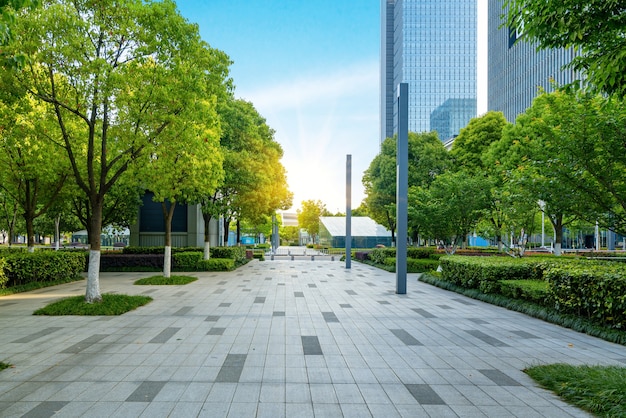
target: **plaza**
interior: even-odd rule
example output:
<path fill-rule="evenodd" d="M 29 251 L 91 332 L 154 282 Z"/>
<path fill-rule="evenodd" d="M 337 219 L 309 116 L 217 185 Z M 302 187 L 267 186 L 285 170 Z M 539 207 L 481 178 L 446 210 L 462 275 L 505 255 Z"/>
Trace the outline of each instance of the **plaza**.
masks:
<path fill-rule="evenodd" d="M 356 262 L 347 270 L 344 263 L 323 258 L 294 260 L 278 258 L 274 261 L 253 261 L 233 272 L 188 273 L 200 279 L 186 286 L 136 286 L 132 282 L 151 273 L 100 273 L 101 292 L 149 295 L 154 301 L 121 317 L 33 316 L 31 312 L 61 297 L 84 294 L 83 281 L 0 298 L 0 360 L 15 366 L 0 372 L 0 417 L 131 417 L 583 417 L 589 415 L 537 386 L 522 370 L 529 366 L 552 363 L 619 365 L 626 363 L 626 348 L 419 282 L 417 274 L 408 274 L 407 295 L 395 294 L 395 274 Z"/>

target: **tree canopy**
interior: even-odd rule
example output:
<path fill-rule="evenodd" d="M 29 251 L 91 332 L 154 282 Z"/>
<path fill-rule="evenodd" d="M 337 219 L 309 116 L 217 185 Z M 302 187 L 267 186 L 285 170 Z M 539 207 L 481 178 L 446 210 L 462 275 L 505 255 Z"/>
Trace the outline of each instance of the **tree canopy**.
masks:
<path fill-rule="evenodd" d="M 64 149 L 72 169 L 73 181 L 84 194 L 87 207 L 87 228 L 91 250 L 86 297 L 89 302 L 100 300 L 98 273 L 100 242 L 105 197 L 133 166 L 143 161 L 142 155 L 163 138 L 173 138 L 177 120 L 196 120 L 199 114 L 198 106 L 216 96 L 224 96 L 230 85 L 228 74 L 229 59 L 223 52 L 211 48 L 200 39 L 197 26 L 189 23 L 179 13 L 171 0 L 146 3 L 140 0 L 105 1 L 79 0 L 46 1 L 43 6 L 18 17 L 14 39 L 7 46 L 8 54 L 23 53 L 30 58 L 22 70 L 14 73 L 13 81 L 16 87 L 49 109 L 56 122 L 55 132 L 49 138 Z"/>
<path fill-rule="evenodd" d="M 624 98 L 626 94 L 626 38 L 623 31 L 626 26 L 626 9 L 622 0 L 505 0 L 506 22 L 511 28 L 520 28 L 524 39 L 530 42 L 537 42 L 539 48 L 572 48 L 579 52 L 572 61 L 571 66 L 594 87 L 601 92 Z"/>

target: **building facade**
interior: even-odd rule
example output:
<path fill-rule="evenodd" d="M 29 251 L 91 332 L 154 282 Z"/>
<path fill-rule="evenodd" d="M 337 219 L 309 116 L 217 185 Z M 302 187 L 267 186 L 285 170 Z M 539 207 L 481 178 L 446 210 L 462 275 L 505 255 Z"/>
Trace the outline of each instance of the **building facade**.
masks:
<path fill-rule="evenodd" d="M 520 40 L 521 33 L 504 25 L 501 17 L 503 13 L 503 0 L 489 0 L 488 7 L 488 95 L 487 102 L 488 110 L 501 111 L 509 122 L 514 122 L 517 116 L 531 106 L 533 100 L 541 89 L 548 92 L 553 91 L 555 85 L 563 86 L 570 83 L 578 77 L 572 70 L 562 68 L 567 64 L 571 62 L 575 55 L 573 49 L 551 49 L 538 51 L 536 44 Z"/>
<path fill-rule="evenodd" d="M 381 93 L 380 98 L 381 124 L 380 141 L 397 133 L 397 88 L 400 83 L 409 83 L 409 131 L 417 132 L 437 131 L 442 141 L 450 139 L 476 115 L 476 96 L 477 62 L 476 57 L 477 37 L 477 0 L 381 0 Z"/>

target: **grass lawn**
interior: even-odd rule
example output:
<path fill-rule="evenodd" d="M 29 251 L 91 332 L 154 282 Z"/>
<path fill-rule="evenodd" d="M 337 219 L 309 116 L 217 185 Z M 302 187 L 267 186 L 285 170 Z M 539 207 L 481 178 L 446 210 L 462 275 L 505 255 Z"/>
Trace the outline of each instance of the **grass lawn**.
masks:
<path fill-rule="evenodd" d="M 0 296 L 5 296 L 35 290 L 42 288 L 73 282 L 79 281 L 83 281 L 85 279 L 82 277 L 78 277 L 76 278 L 62 279 L 60 280 L 44 282 L 32 282 L 27 284 L 9 287 L 0 289 Z"/>
<path fill-rule="evenodd" d="M 43 308 L 37 310 L 32 314 L 37 315 L 47 315 L 51 316 L 70 315 L 99 316 L 120 315 L 135 309 L 152 301 L 152 298 L 147 296 L 135 296 L 112 294 L 102 294 L 102 302 L 96 303 L 86 303 L 83 295 L 64 299 L 52 303 Z"/>
<path fill-rule="evenodd" d="M 161 275 L 157 275 L 146 278 L 140 279 L 134 282 L 135 285 L 184 285 L 196 281 L 197 279 L 196 277 L 188 276 L 178 276 L 174 275 L 167 278 Z"/>
<path fill-rule="evenodd" d="M 626 417 L 626 367 L 608 366 L 575 366 L 563 364 L 553 364 L 532 367 L 524 370 L 527 374 L 545 388 L 554 392 L 569 403 L 598 416 L 607 417 Z"/>

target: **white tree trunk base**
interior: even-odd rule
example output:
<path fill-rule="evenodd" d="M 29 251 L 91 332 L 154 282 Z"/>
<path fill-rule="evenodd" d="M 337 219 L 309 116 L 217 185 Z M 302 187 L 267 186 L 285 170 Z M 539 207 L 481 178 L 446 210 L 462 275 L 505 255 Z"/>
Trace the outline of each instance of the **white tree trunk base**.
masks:
<path fill-rule="evenodd" d="M 100 291 L 99 283 L 99 279 L 100 257 L 101 253 L 100 251 L 90 250 L 89 257 L 88 271 L 86 292 L 85 299 L 87 303 L 100 302 L 102 298 Z"/>
<path fill-rule="evenodd" d="M 554 255 L 559 256 L 562 254 L 561 248 L 561 244 L 560 243 L 556 243 L 554 246 Z"/>
<path fill-rule="evenodd" d="M 164 261 L 163 276 L 167 278 L 171 277 L 171 246 L 165 246 Z"/>
<path fill-rule="evenodd" d="M 210 243 L 209 241 L 205 241 L 204 244 L 203 259 L 205 260 L 209 260 L 210 256 Z"/>

